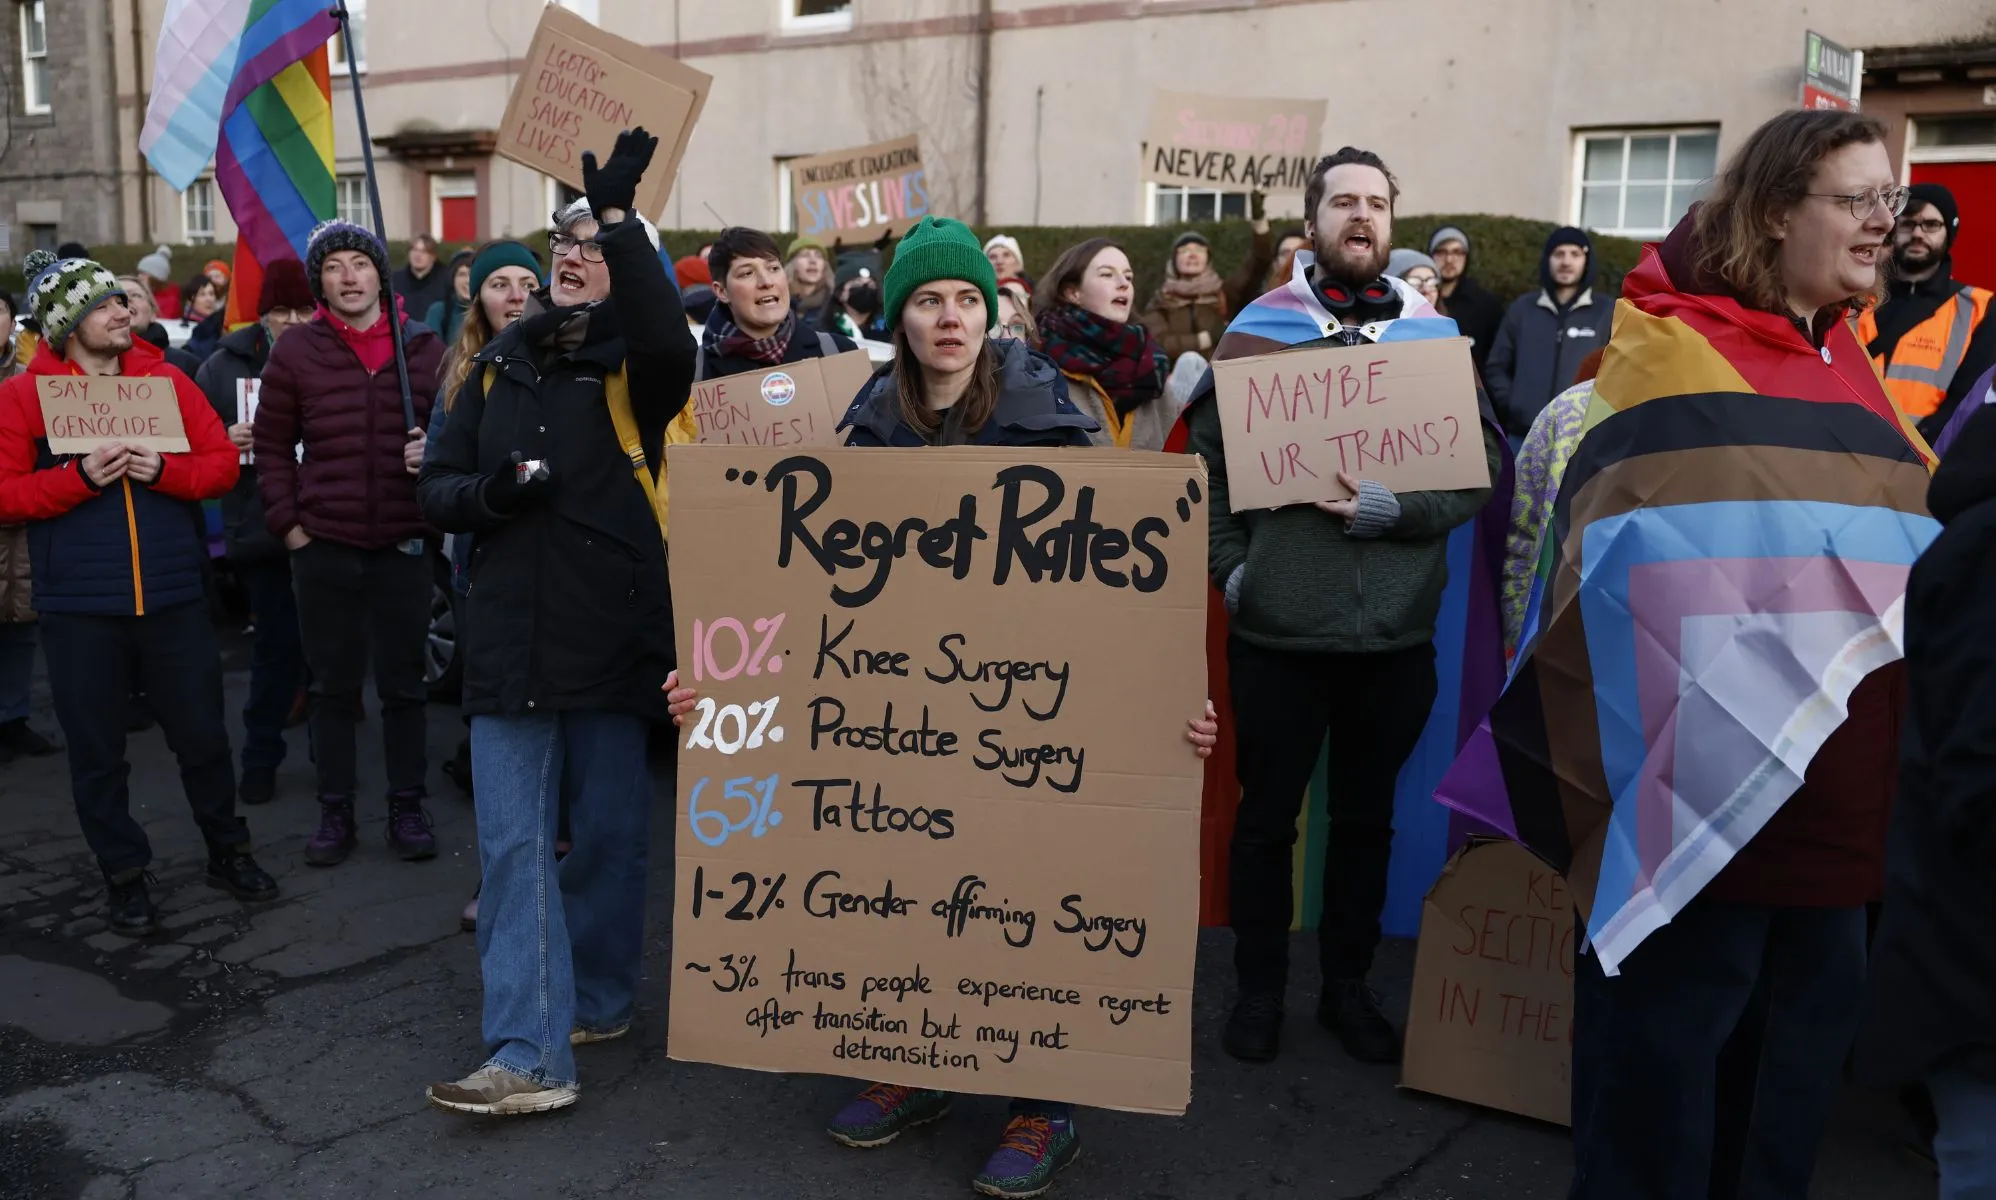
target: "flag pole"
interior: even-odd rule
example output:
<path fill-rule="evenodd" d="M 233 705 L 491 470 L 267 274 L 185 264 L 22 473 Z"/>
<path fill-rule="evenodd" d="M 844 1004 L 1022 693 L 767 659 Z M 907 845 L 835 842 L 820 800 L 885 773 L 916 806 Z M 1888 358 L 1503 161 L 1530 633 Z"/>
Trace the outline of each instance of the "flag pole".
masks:
<path fill-rule="evenodd" d="M 358 131 L 363 153 L 364 168 L 375 233 L 386 251 L 387 241 L 375 163 L 366 118 L 349 12 L 344 2 L 336 2 L 329 12 L 340 25 L 341 38 L 355 105 Z M 387 318 L 391 328 L 394 357 L 399 383 L 405 430 L 417 428 L 402 327 L 391 274 L 385 270 L 382 282 L 387 299 Z"/>

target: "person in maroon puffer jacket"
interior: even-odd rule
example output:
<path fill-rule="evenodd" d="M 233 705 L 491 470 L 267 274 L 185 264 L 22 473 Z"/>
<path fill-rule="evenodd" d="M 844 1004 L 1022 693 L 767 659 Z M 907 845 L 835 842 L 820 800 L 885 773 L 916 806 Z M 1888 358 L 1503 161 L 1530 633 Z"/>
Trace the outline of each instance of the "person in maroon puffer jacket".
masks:
<path fill-rule="evenodd" d="M 304 651 L 312 676 L 310 722 L 317 765 L 322 822 L 304 852 L 309 863 L 328 866 L 342 862 L 355 845 L 356 730 L 364 665 L 370 647 L 381 708 L 389 805 L 388 841 L 404 860 L 433 858 L 437 846 L 423 807 L 426 773 L 424 651 L 433 582 L 424 540 L 428 531 L 414 491 L 443 348 L 436 334 L 399 312 L 414 403 L 413 427 L 403 409 L 390 325 L 386 248 L 371 232 L 349 223 L 330 220 L 314 230 L 306 255 L 306 276 L 320 307 L 317 316 L 273 347 L 263 375 L 253 436 L 267 526 L 289 550 Z"/>

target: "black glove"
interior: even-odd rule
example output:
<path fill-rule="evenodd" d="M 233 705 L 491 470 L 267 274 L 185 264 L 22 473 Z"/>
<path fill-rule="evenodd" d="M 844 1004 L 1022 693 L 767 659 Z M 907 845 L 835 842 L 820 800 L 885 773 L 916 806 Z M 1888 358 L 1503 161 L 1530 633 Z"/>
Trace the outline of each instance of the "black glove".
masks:
<path fill-rule="evenodd" d="M 1265 218 L 1266 196 L 1261 190 L 1252 190 L 1249 196 L 1249 215 L 1251 220 L 1258 221 Z"/>
<path fill-rule="evenodd" d="M 632 211 L 638 187 L 658 145 L 658 138 L 650 135 L 641 127 L 620 132 L 607 161 L 599 165 L 594 153 L 585 151 L 582 157 L 584 189 L 594 214 L 600 223 L 606 210 L 617 209 L 627 212 Z"/>
<path fill-rule="evenodd" d="M 526 460 L 520 451 L 513 451 L 506 464 L 488 476 L 481 486 L 481 495 L 486 508 L 503 515 L 513 515 L 534 504 L 544 501 L 552 490 L 551 471 L 544 461 Z"/>

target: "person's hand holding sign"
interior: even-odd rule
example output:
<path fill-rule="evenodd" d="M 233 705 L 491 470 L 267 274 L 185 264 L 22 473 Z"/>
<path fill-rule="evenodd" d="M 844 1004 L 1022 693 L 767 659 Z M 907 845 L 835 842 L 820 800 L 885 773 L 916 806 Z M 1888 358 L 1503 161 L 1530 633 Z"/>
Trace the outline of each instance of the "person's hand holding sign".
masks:
<path fill-rule="evenodd" d="M 99 489 L 106 487 L 126 474 L 129 463 L 129 450 L 122 442 L 108 442 L 99 446 L 81 460 L 80 467 L 89 482 Z"/>
<path fill-rule="evenodd" d="M 1337 481 L 1353 493 L 1343 500 L 1313 502 L 1319 509 L 1344 521 L 1347 534 L 1358 537 L 1378 537 L 1399 520 L 1400 504 L 1393 491 L 1376 481 L 1355 479 L 1342 470 L 1336 473 Z"/>
<path fill-rule="evenodd" d="M 1193 745 L 1196 756 L 1202 759 L 1210 757 L 1218 739 L 1218 726 L 1216 710 L 1210 698 L 1206 703 L 1203 715 L 1188 722 L 1187 740 Z"/>
<path fill-rule="evenodd" d="M 666 695 L 668 706 L 668 712 L 676 726 L 683 726 L 685 715 L 693 709 L 698 699 L 698 693 L 695 689 L 678 687 L 679 675 L 676 669 L 669 673 L 661 689 Z"/>
<path fill-rule="evenodd" d="M 584 190 L 599 225 L 619 224 L 633 205 L 638 187 L 658 145 L 659 138 L 648 134 L 642 126 L 620 133 L 607 160 L 599 164 L 594 152 L 585 151 L 582 157 Z"/>
<path fill-rule="evenodd" d="M 150 485 L 158 480 L 164 459 L 159 452 L 142 446 L 133 445 L 127 447 L 128 455 L 126 474 L 130 479 L 140 483 Z"/>

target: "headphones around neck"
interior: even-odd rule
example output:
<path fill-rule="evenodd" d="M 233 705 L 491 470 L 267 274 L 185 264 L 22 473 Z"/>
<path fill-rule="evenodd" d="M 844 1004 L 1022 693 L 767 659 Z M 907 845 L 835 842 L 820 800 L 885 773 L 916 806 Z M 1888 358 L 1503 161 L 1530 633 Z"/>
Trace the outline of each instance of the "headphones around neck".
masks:
<path fill-rule="evenodd" d="M 1374 305 L 1386 303 L 1394 299 L 1396 294 L 1390 283 L 1382 277 L 1374 280 L 1355 290 L 1345 285 L 1333 282 L 1320 285 L 1317 292 L 1327 308 L 1333 312 L 1348 312 L 1361 304 Z"/>

